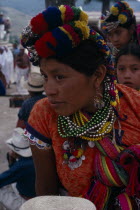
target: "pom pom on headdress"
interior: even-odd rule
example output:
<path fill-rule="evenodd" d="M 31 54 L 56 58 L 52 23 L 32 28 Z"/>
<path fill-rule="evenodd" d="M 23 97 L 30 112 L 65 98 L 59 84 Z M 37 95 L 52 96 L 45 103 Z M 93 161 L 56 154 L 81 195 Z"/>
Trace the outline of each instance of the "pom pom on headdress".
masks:
<path fill-rule="evenodd" d="M 78 46 L 82 39 L 83 40 L 87 39 L 89 36 L 89 27 L 84 23 L 86 22 L 79 21 L 75 21 L 72 23 L 63 25 L 63 26 L 55 28 L 55 29 L 50 32 L 45 33 L 35 44 L 35 48 L 38 53 L 39 56 L 42 57 L 46 57 L 46 58 L 54 55 L 58 57 L 60 57 L 66 55 L 67 55 L 67 53 L 71 52 L 74 47 Z"/>
<path fill-rule="evenodd" d="M 101 21 L 101 27 L 104 33 L 107 33 L 116 28 L 120 25 L 120 26 L 124 26 L 125 24 L 129 24 L 133 18 L 134 17 L 132 8 L 130 8 L 129 4 L 127 2 L 123 1 L 119 1 L 115 3 L 110 9 L 110 11 L 106 16 L 102 17 L 100 23 Z M 116 20 L 110 21 L 111 18 L 114 19 Z"/>
<path fill-rule="evenodd" d="M 65 55 L 69 52 L 73 50 L 73 48 L 80 44 L 81 41 L 86 39 L 89 37 L 89 33 L 90 29 L 87 25 L 88 21 L 88 17 L 86 13 L 79 8 L 73 7 L 66 5 L 62 5 L 58 8 L 54 7 L 50 7 L 46 10 L 32 18 L 29 25 L 23 30 L 21 39 L 21 43 L 24 47 L 28 49 L 29 53 L 29 57 L 31 61 L 35 66 L 37 63 L 37 54 L 39 62 L 39 57 L 44 57 L 46 58 L 51 56 L 55 56 L 59 57 Z M 32 60 L 35 55 L 35 62 Z"/>
<path fill-rule="evenodd" d="M 48 31 L 50 31 L 54 29 L 59 26 L 61 26 L 72 21 L 78 21 L 76 20 L 85 21 L 86 25 L 87 24 L 88 20 L 88 18 L 87 14 L 78 8 L 74 7 L 71 7 L 67 5 L 61 5 L 59 8 L 55 7 L 49 7 L 44 11 L 41 13 L 40 13 L 31 19 L 29 26 L 27 26 L 24 30 L 22 34 L 22 41 L 26 35 L 26 39 L 23 42 L 25 47 L 26 45 L 26 40 L 27 42 L 27 46 L 28 46 L 30 42 L 30 38 L 32 39 L 33 36 L 37 36 L 39 37 L 46 33 Z M 28 37 L 28 41 L 27 39 Z"/>

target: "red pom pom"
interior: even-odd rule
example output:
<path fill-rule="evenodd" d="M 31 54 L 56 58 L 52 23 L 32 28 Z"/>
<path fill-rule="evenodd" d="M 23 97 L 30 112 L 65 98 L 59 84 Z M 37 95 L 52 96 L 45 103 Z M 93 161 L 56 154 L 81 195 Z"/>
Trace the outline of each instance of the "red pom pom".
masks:
<path fill-rule="evenodd" d="M 47 44 L 47 42 L 49 43 L 54 47 L 56 47 L 57 43 L 56 39 L 54 38 L 51 32 L 47 32 L 47 33 L 38 40 L 37 40 L 35 44 L 35 48 L 39 56 L 46 58 L 50 56 L 56 55 L 55 54 L 56 52 L 49 48 Z"/>
<path fill-rule="evenodd" d="M 39 13 L 39 14 L 31 19 L 30 23 L 32 30 L 35 34 L 39 34 L 42 35 L 46 32 L 48 31 L 48 25 L 43 16 L 42 13 Z"/>
<path fill-rule="evenodd" d="M 64 22 L 67 23 L 71 21 L 72 21 L 72 20 L 74 17 L 74 13 L 71 7 L 67 5 L 64 5 L 64 6 L 66 9 L 65 13 L 65 17 Z"/>

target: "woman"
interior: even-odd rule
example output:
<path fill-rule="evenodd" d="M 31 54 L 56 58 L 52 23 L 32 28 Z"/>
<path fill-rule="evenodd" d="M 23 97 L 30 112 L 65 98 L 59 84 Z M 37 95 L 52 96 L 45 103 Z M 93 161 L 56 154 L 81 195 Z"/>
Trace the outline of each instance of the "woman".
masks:
<path fill-rule="evenodd" d="M 137 205 L 135 196 L 138 194 L 137 188 L 133 189 L 133 186 L 139 186 L 137 177 L 138 165 L 137 161 L 133 156 L 134 152 L 136 158 L 139 154 L 139 133 L 140 129 L 139 114 L 139 96 L 138 92 L 122 85 L 116 86 L 116 79 L 114 75 L 114 69 L 111 62 L 111 58 L 109 49 L 101 35 L 95 31 L 90 29 L 87 24 L 88 18 L 86 13 L 75 7 L 71 7 L 62 5 L 58 8 L 50 7 L 45 11 L 32 18 L 29 26 L 24 29 L 21 42 L 29 51 L 30 60 L 36 65 L 40 65 L 41 72 L 45 80 L 44 87 L 48 98 L 42 100 L 35 105 L 28 120 L 25 136 L 30 140 L 36 169 L 36 191 L 38 195 L 59 194 L 58 189 L 58 178 L 68 195 L 77 197 L 82 196 L 90 200 L 95 204 L 97 209 L 101 209 L 112 208 L 111 205 L 121 205 L 123 208 L 132 205 Z M 132 158 L 133 163 L 136 162 L 134 170 L 130 170 L 130 164 L 125 165 L 126 158 Z M 132 185 L 133 177 L 135 181 Z"/>
<path fill-rule="evenodd" d="M 101 24 L 102 31 L 106 34 L 107 38 L 111 44 L 111 46 L 112 52 L 114 56 L 118 53 L 119 49 L 131 42 L 133 42 L 140 43 L 139 40 L 139 26 L 140 25 L 136 26 L 136 19 L 132 9 L 127 2 L 123 1 L 117 1 L 110 9 L 110 11 L 106 17 L 102 17 Z"/>
<path fill-rule="evenodd" d="M 137 90 L 140 90 L 140 46 L 134 43 L 130 43 L 125 47 L 121 49 L 116 58 L 116 65 L 118 82 L 127 86 L 133 88 Z"/>

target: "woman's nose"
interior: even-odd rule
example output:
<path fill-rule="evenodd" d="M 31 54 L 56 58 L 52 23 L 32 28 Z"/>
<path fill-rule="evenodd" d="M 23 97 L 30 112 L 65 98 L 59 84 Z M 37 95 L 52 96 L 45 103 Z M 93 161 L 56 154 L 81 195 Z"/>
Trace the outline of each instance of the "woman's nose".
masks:
<path fill-rule="evenodd" d="M 118 36 L 114 34 L 112 38 L 113 41 L 116 42 L 118 41 Z"/>
<path fill-rule="evenodd" d="M 127 78 L 131 78 L 131 71 L 128 69 L 127 68 L 124 74 L 124 77 Z"/>
<path fill-rule="evenodd" d="M 47 81 L 47 82 L 44 83 L 44 89 L 46 93 L 48 96 L 51 95 L 56 95 L 58 91 L 56 85 L 52 82 Z"/>

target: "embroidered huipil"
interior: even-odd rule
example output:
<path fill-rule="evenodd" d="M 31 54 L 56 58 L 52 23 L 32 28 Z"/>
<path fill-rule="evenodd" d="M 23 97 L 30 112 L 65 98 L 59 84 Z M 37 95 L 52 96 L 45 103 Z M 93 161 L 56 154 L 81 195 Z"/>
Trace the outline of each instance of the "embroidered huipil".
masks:
<path fill-rule="evenodd" d="M 34 107 L 29 118 L 25 135 L 29 138 L 31 144 L 36 145 L 39 149 L 44 149 L 52 144 L 55 153 L 57 170 L 59 178 L 62 184 L 71 196 L 80 196 L 90 183 L 93 176 L 97 175 L 96 164 L 99 151 L 96 145 L 94 148 L 87 147 L 85 151 L 84 150 L 85 159 L 80 167 L 72 170 L 65 164 L 63 164 L 64 159 L 63 158 L 63 154 L 62 145 L 67 139 L 62 137 L 58 134 L 57 123 L 58 116 L 55 112 L 51 107 L 46 97 L 45 99 L 39 101 Z M 120 109 L 119 114 L 122 119 L 127 118 L 124 120 L 120 121 L 121 125 L 121 132 L 118 122 L 116 121 L 115 125 L 116 141 L 120 148 L 115 146 L 117 152 L 114 156 L 114 160 L 121 150 L 120 147 L 126 148 L 129 146 L 139 144 L 140 142 L 139 134 L 140 132 L 140 93 L 137 91 L 123 85 L 116 85 L 119 91 L 120 99 Z"/>

